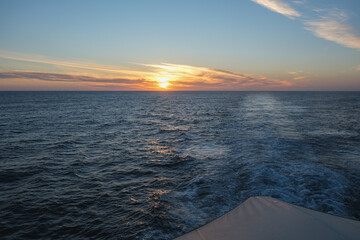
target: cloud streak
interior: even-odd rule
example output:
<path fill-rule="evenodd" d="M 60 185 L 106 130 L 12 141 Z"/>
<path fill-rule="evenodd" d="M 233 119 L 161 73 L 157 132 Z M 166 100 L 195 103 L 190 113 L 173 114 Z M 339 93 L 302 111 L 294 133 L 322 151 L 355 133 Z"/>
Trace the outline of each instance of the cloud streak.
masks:
<path fill-rule="evenodd" d="M 114 88 L 116 85 L 119 89 L 140 90 L 158 90 L 162 89 L 173 90 L 260 90 L 283 89 L 293 85 L 289 82 L 270 78 L 264 76 L 244 73 L 239 73 L 218 69 L 186 65 L 166 63 L 156 64 L 136 64 L 135 68 L 131 70 L 102 65 L 57 60 L 35 55 L 33 56 L 19 54 L 0 51 L 0 57 L 5 59 L 51 65 L 57 67 L 54 71 L 12 71 L 6 70 L 0 71 L 0 81 L 7 84 L 15 81 L 28 80 L 33 81 L 37 84 L 41 81 L 50 83 L 61 82 L 67 85 L 72 84 L 79 83 L 83 86 L 93 86 Z"/>
<path fill-rule="evenodd" d="M 329 9 L 313 9 L 313 12 L 317 12 L 318 16 L 305 16 L 293 8 L 288 4 L 278 0 L 250 0 L 265 7 L 272 11 L 279 13 L 293 19 L 297 17 L 303 17 L 299 19 L 305 25 L 305 29 L 310 31 L 316 36 L 323 39 L 328 40 L 349 48 L 360 49 L 360 36 L 356 34 L 352 26 L 345 23 L 348 18 L 347 13 L 337 8 Z M 306 5 L 306 1 L 292 1 L 298 5 Z"/>
<path fill-rule="evenodd" d="M 46 81 L 72 82 L 87 82 L 106 83 L 129 84 L 136 84 L 143 83 L 145 79 L 137 79 L 115 78 L 101 78 L 89 76 L 72 74 L 67 74 L 49 73 L 45 72 L 23 71 L 2 71 L 0 74 L 0 79 L 30 79 Z"/>
<path fill-rule="evenodd" d="M 301 15 L 301 14 L 290 6 L 290 5 L 279 0 L 251 0 L 254 2 L 267 8 L 272 11 L 279 13 L 288 17 L 291 19 L 293 19 L 296 17 L 300 17 Z"/>
<path fill-rule="evenodd" d="M 352 27 L 339 21 L 335 19 L 327 18 L 323 18 L 322 20 L 316 21 L 311 21 L 305 22 L 305 29 L 311 31 L 316 36 L 339 44 L 347 47 L 356 49 L 360 49 L 360 36 L 356 35 Z"/>
<path fill-rule="evenodd" d="M 205 87 L 209 90 L 217 89 L 221 90 L 225 89 L 230 90 L 257 89 L 270 89 L 287 87 L 292 85 L 290 82 L 273 79 L 264 76 L 231 72 L 231 71 L 185 65 L 164 63 L 162 64 L 145 64 L 143 65 L 154 69 L 159 76 L 168 76 L 169 82 L 178 88 L 184 90 L 197 88 L 201 86 Z"/>
<path fill-rule="evenodd" d="M 160 64 L 142 64 L 147 70 L 140 73 L 119 77 L 115 77 L 84 75 L 69 73 L 57 73 L 26 71 L 0 71 L 0 86 L 3 79 L 8 83 L 11 81 L 28 80 L 38 81 L 72 83 L 83 83 L 89 86 L 95 85 L 99 87 L 111 86 L 115 91 L 117 86 L 122 89 L 137 90 L 159 90 L 162 83 L 166 82 L 169 86 L 168 90 L 261 90 L 284 89 L 292 85 L 290 82 L 273 79 L 259 75 L 245 74 L 203 67 L 165 63 Z"/>
<path fill-rule="evenodd" d="M 128 70 L 124 69 L 120 69 L 116 67 L 111 66 L 107 66 L 96 64 L 82 63 L 70 61 L 61 61 L 53 59 L 48 58 L 43 56 L 18 54 L 9 52 L 1 51 L 0 49 L 0 58 L 18 61 L 20 61 L 36 63 L 52 65 L 62 67 L 79 69 L 90 70 L 99 72 L 103 72 L 121 74 L 137 74 L 141 73 L 140 71 Z"/>

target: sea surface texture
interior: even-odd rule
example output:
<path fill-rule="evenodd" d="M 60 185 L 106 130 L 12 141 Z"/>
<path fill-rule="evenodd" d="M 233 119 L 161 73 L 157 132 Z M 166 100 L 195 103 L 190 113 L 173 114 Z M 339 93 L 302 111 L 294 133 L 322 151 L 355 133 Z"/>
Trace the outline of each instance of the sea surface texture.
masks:
<path fill-rule="evenodd" d="M 171 239 L 202 225 L 222 215 L 252 196 L 268 196 L 305 207 L 340 216 L 360 220 L 360 92 L 1 92 L 0 97 L 0 239 Z"/>

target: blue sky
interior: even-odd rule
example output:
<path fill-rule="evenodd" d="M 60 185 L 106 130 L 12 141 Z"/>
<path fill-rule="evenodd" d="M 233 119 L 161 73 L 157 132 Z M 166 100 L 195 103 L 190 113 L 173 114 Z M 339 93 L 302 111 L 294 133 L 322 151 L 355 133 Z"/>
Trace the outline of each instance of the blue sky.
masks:
<path fill-rule="evenodd" d="M 0 0 L 0 90 L 157 90 L 159 83 L 166 81 L 168 90 L 360 90 L 360 1 L 350 0 L 341 1 L 307 0 L 298 1 L 272 0 L 210 1 L 184 0 L 160 1 L 156 0 L 88 1 L 36 1 Z M 232 73 L 225 76 L 224 70 Z M 88 83 L 84 77 L 92 78 Z M 126 79 L 125 83 L 117 79 Z M 56 76 L 63 80 L 56 81 Z M 76 81 L 76 77 L 83 80 Z M 109 79 L 106 83 L 102 79 Z"/>

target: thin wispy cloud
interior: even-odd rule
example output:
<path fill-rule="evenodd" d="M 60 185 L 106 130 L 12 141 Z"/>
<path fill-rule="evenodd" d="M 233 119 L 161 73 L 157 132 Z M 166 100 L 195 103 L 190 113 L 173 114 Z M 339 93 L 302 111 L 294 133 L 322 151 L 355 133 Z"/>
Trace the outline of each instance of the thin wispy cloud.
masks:
<path fill-rule="evenodd" d="M 261 5 L 267 8 L 272 11 L 279 13 L 293 19 L 296 17 L 302 17 L 298 19 L 305 25 L 305 29 L 310 31 L 316 36 L 320 38 L 328 40 L 349 48 L 360 49 L 360 37 L 352 26 L 346 23 L 348 16 L 345 12 L 337 8 L 329 9 L 312 9 L 313 12 L 317 13 L 317 16 L 305 16 L 301 13 L 294 9 L 288 4 L 284 2 L 277 0 L 250 0 Z M 298 5 L 307 5 L 307 1 L 291 1 Z"/>
<path fill-rule="evenodd" d="M 89 76 L 73 74 L 67 74 L 49 73 L 45 72 L 27 71 L 0 71 L 0 79 L 30 79 L 46 81 L 74 82 L 88 82 L 105 83 L 128 84 L 136 84 L 143 83 L 145 79 L 137 79 L 115 78 L 101 78 Z"/>
<path fill-rule="evenodd" d="M 291 2 L 294 2 L 292 3 L 299 4 L 305 4 L 305 0 L 300 1 L 300 0 L 297 1 L 295 0 Z"/>
<path fill-rule="evenodd" d="M 126 87 L 131 90 L 158 90 L 162 87 L 171 90 L 245 90 L 278 89 L 283 89 L 292 85 L 290 82 L 274 79 L 259 75 L 237 73 L 229 71 L 195 66 L 163 63 L 161 64 L 142 64 L 145 70 L 137 72 L 132 70 L 130 74 L 122 74 L 118 76 L 103 76 L 87 74 L 61 73 L 40 72 L 32 71 L 0 71 L 0 80 L 10 81 L 27 80 L 53 82 L 76 83 L 82 83 L 103 88 L 111 86 L 115 86 L 123 88 Z"/>
<path fill-rule="evenodd" d="M 296 17 L 300 17 L 301 15 L 299 12 L 294 9 L 288 4 L 279 0 L 252 0 L 252 1 L 261 5 L 267 8 L 272 11 L 279 13 L 293 19 Z"/>
<path fill-rule="evenodd" d="M 298 70 L 300 71 L 292 71 L 287 73 L 290 75 L 291 75 L 293 80 L 296 81 L 302 80 L 307 78 L 307 77 L 302 70 Z"/>
<path fill-rule="evenodd" d="M 264 76 L 231 72 L 231 71 L 185 65 L 164 63 L 162 64 L 146 64 L 144 65 L 154 69 L 160 77 L 164 76 L 168 78 L 168 82 L 182 89 L 191 89 L 206 85 L 210 89 L 231 89 L 235 90 L 248 89 L 265 88 L 263 89 L 282 88 L 293 85 L 290 82 L 273 79 Z"/>
<path fill-rule="evenodd" d="M 310 21 L 305 23 L 307 27 L 305 29 L 312 31 L 315 35 L 319 37 L 339 44 L 351 48 L 360 49 L 360 36 L 356 35 L 353 31 L 352 27 L 348 25 L 340 23 L 336 21 L 328 20 L 330 21 Z"/>
<path fill-rule="evenodd" d="M 31 71 L 0 71 L 0 83 L 4 80 L 7 84 L 5 85 L 11 85 L 12 82 L 16 84 L 17 81 L 32 81 L 32 86 L 38 86 L 42 85 L 39 82 L 55 83 L 56 82 L 65 84 L 68 86 L 75 86 L 80 83 L 83 89 L 94 90 L 98 89 L 103 90 L 142 90 L 145 86 L 150 87 L 156 85 L 152 82 L 148 82 L 144 79 L 139 79 L 123 78 L 115 77 L 111 78 L 107 77 L 98 77 L 85 75 L 73 74 L 72 73 L 64 74 L 43 72 Z"/>
<path fill-rule="evenodd" d="M 304 76 L 297 76 L 299 77 L 294 77 L 293 80 L 301 80 L 307 78 Z"/>
<path fill-rule="evenodd" d="M 139 72 L 140 71 L 129 70 L 117 68 L 113 66 L 106 66 L 97 64 L 83 63 L 76 62 L 72 61 L 65 61 L 57 60 L 37 55 L 31 55 L 21 54 L 3 51 L 0 50 L 0 58 L 18 61 L 30 62 L 35 63 L 39 63 L 44 64 L 53 65 L 61 67 L 81 69 L 88 70 L 103 72 L 113 73 L 120 74 L 138 74 Z"/>
<path fill-rule="evenodd" d="M 339 44 L 351 48 L 360 49 L 360 36 L 356 34 L 354 28 L 346 23 L 346 21 L 348 18 L 347 14 L 343 11 L 339 9 L 324 10 L 324 9 L 317 10 L 320 15 L 321 13 L 320 19 L 309 21 L 305 21 L 306 29 L 312 32 L 316 36 Z"/>

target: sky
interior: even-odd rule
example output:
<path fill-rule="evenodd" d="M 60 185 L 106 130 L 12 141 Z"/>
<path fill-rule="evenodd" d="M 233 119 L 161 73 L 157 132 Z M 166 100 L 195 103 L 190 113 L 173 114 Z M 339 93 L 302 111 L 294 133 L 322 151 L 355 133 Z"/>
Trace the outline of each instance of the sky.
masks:
<path fill-rule="evenodd" d="M 123 0 L 85 0 L 0 0 L 0 91 L 66 91 L 70 90 L 111 91 L 213 91 L 230 90 L 241 91 L 254 90 L 259 91 L 360 90 L 360 1 L 356 0 Z"/>

